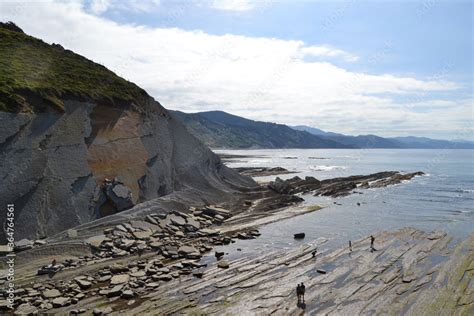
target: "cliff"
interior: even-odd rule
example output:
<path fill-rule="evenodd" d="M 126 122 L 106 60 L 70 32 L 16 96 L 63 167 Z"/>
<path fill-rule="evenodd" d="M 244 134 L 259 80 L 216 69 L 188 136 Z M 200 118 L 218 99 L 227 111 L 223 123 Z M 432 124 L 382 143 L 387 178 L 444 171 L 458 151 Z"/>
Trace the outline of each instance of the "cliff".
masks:
<path fill-rule="evenodd" d="M 143 90 L 103 67 L 58 45 L 50 45 L 3 24 L 0 27 L 0 142 L 0 205 L 5 210 L 7 204 L 15 204 L 15 238 L 41 238 L 96 219 L 128 209 L 139 203 L 180 191 L 204 192 L 203 197 L 231 195 L 241 189 L 256 185 L 251 179 L 240 175 L 224 166 L 218 157 L 194 137 L 157 102 Z M 6 212 L 1 212 L 1 222 L 5 228 Z M 2 230 L 0 241 L 4 241 L 5 235 Z"/>

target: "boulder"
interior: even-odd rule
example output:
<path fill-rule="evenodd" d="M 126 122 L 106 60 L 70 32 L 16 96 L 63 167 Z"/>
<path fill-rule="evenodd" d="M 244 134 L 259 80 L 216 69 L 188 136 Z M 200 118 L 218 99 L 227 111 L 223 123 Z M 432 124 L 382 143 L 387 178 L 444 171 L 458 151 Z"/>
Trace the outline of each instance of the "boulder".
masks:
<path fill-rule="evenodd" d="M 92 283 L 84 279 L 80 279 L 76 278 L 75 280 L 76 282 L 82 290 L 84 290 L 90 288 L 92 285 Z"/>
<path fill-rule="evenodd" d="M 130 276 L 127 274 L 118 274 L 120 275 L 115 275 L 111 278 L 110 283 L 110 285 L 116 285 L 121 284 L 128 283 Z"/>
<path fill-rule="evenodd" d="M 37 308 L 33 306 L 28 303 L 25 303 L 18 306 L 13 314 L 14 315 L 36 315 L 38 312 Z"/>
<path fill-rule="evenodd" d="M 197 232 L 205 236 L 215 236 L 219 235 L 220 232 L 217 230 L 206 228 L 199 230 L 199 232 Z"/>
<path fill-rule="evenodd" d="M 218 262 L 217 266 L 220 268 L 225 269 L 229 268 L 230 264 L 226 261 L 224 260 L 222 260 Z"/>
<path fill-rule="evenodd" d="M 45 299 L 49 299 L 54 298 L 61 296 L 61 292 L 59 290 L 55 289 L 50 289 L 43 292 L 42 295 Z"/>
<path fill-rule="evenodd" d="M 115 286 L 109 290 L 108 291 L 106 295 L 108 296 L 106 297 L 111 297 L 120 296 L 122 293 L 123 285 L 117 285 Z"/>
<path fill-rule="evenodd" d="M 105 194 L 107 198 L 116 209 L 117 211 L 121 211 L 130 208 L 134 206 L 132 194 L 132 191 L 126 186 L 118 180 L 114 179 L 114 181 L 105 185 Z"/>
<path fill-rule="evenodd" d="M 117 247 L 118 247 L 123 250 L 127 250 L 127 251 L 131 249 L 132 247 L 136 245 L 136 241 L 135 240 L 129 239 L 123 238 L 125 239 L 121 239 L 121 240 Z"/>
<path fill-rule="evenodd" d="M 174 214 L 170 214 L 169 213 L 168 218 L 172 224 L 179 226 L 184 226 L 186 223 L 185 219 L 182 217 Z"/>
<path fill-rule="evenodd" d="M 283 194 L 288 194 L 291 192 L 292 188 L 288 181 L 282 180 L 282 179 L 278 177 L 273 181 L 272 181 L 268 184 L 268 188 L 278 193 Z"/>
<path fill-rule="evenodd" d="M 179 255 L 185 257 L 189 259 L 197 259 L 201 257 L 200 252 L 195 248 L 191 246 L 181 246 L 180 248 L 179 246 L 178 253 Z"/>
<path fill-rule="evenodd" d="M 193 271 L 193 276 L 195 276 L 197 278 L 202 278 L 204 273 L 201 271 L 195 271 L 194 273 Z"/>
<path fill-rule="evenodd" d="M 155 241 L 157 240 L 150 242 L 149 246 L 153 249 L 160 249 L 163 245 L 163 243 L 159 241 Z"/>
<path fill-rule="evenodd" d="M 110 275 L 106 275 L 102 276 L 96 281 L 100 282 L 104 282 L 108 281 L 113 277 Z"/>
<path fill-rule="evenodd" d="M 15 241 L 15 245 L 14 250 L 17 251 L 22 251 L 27 250 L 33 248 L 34 244 L 34 242 L 28 239 L 22 239 L 16 242 Z"/>
<path fill-rule="evenodd" d="M 152 234 L 152 231 L 135 231 L 137 232 L 133 232 L 132 234 L 136 239 L 145 240 L 150 238 Z"/>
<path fill-rule="evenodd" d="M 126 290 L 122 292 L 121 297 L 125 299 L 133 299 L 131 298 L 135 297 L 135 293 L 131 290 Z"/>
<path fill-rule="evenodd" d="M 154 278 L 153 278 L 156 282 L 157 280 L 162 281 L 168 282 L 168 281 L 172 280 L 172 277 L 171 276 L 167 274 L 163 274 L 163 275 L 156 276 L 156 280 L 154 275 Z"/>
<path fill-rule="evenodd" d="M 110 266 L 110 271 L 114 274 L 125 272 L 129 270 L 129 268 L 124 266 L 120 264 L 115 263 Z"/>
<path fill-rule="evenodd" d="M 145 220 L 146 221 L 154 225 L 158 225 L 158 221 L 153 217 L 149 215 L 146 215 Z"/>
<path fill-rule="evenodd" d="M 145 271 L 137 271 L 132 273 L 131 272 L 130 276 L 138 278 L 144 277 L 146 275 Z"/>
<path fill-rule="evenodd" d="M 298 233 L 294 234 L 294 239 L 304 239 L 305 237 L 305 233 Z"/>
<path fill-rule="evenodd" d="M 107 238 L 105 235 L 101 234 L 101 235 L 94 236 L 87 239 L 84 241 L 92 247 L 96 249 L 99 249 L 101 245 Z"/>
<path fill-rule="evenodd" d="M 194 219 L 189 217 L 187 220 L 185 227 L 188 231 L 192 231 L 193 232 L 199 230 L 201 226 L 199 222 Z"/>
<path fill-rule="evenodd" d="M 65 297 L 58 297 L 54 299 L 53 298 L 52 303 L 53 307 L 57 308 L 58 307 L 62 307 L 68 305 L 69 305 L 69 298 Z"/>

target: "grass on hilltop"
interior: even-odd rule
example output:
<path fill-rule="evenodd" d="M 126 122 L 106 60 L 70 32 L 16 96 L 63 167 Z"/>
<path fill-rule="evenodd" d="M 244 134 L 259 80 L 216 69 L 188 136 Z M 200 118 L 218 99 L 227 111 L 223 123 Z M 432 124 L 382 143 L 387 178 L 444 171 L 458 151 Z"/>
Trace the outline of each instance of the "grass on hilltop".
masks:
<path fill-rule="evenodd" d="M 147 96 L 146 92 L 134 84 L 118 76 L 103 66 L 95 63 L 56 44 L 50 45 L 38 39 L 7 27 L 5 23 L 0 23 L 0 111 L 11 112 L 42 112 L 52 108 L 57 111 L 64 111 L 64 106 L 62 99 L 69 97 L 79 98 L 83 100 L 92 100 L 116 104 L 120 102 L 132 102 L 139 107 Z"/>

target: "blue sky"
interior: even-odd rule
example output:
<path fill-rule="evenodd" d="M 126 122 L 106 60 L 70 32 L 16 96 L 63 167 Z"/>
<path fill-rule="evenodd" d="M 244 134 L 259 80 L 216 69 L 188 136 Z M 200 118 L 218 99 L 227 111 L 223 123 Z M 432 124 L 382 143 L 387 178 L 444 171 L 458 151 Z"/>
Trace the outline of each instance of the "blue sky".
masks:
<path fill-rule="evenodd" d="M 254 119 L 291 124 L 304 124 L 332 131 L 350 134 L 376 134 L 384 136 L 424 136 L 445 139 L 473 139 L 473 1 L 447 1 L 433 0 L 411 1 L 249 1 L 245 0 L 201 1 L 178 1 L 96 0 L 61 2 L 45 0 L 26 7 L 15 1 L 0 4 L 0 18 L 15 21 L 29 33 L 50 42 L 57 42 L 106 66 L 143 87 L 166 107 L 190 112 L 218 109 Z M 39 26 L 35 18 L 46 22 Z"/>
<path fill-rule="evenodd" d="M 201 30 L 214 35 L 234 34 L 255 37 L 269 37 L 292 40 L 300 39 L 310 44 L 329 44 L 364 57 L 359 64 L 350 64 L 349 69 L 361 71 L 428 76 L 436 75 L 445 64 L 450 64 L 449 75 L 458 80 L 472 81 L 473 53 L 472 43 L 473 29 L 473 1 L 360 1 L 266 1 L 256 2 L 255 9 L 242 11 L 226 10 L 217 10 L 205 5 L 189 4 L 185 1 L 161 1 L 159 6 L 146 12 L 115 10 L 105 12 L 103 16 L 121 23 L 143 24 L 153 27 L 177 27 L 188 30 Z M 382 50 L 386 52 L 379 62 L 373 62 L 373 56 Z"/>

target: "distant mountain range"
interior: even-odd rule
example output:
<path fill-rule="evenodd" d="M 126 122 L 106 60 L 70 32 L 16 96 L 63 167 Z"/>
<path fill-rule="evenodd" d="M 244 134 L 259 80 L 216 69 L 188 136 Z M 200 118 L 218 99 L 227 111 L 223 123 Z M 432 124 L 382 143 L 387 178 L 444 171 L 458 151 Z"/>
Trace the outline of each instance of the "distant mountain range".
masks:
<path fill-rule="evenodd" d="M 320 129 L 303 125 L 295 126 L 250 120 L 221 111 L 213 111 L 193 113 L 186 113 L 178 111 L 170 111 L 172 115 L 186 126 L 190 132 L 208 146 L 214 148 L 233 148 L 237 149 L 252 148 L 432 148 L 450 148 L 455 149 L 474 148 L 474 142 L 464 141 L 451 141 L 437 140 L 421 137 L 403 137 L 385 138 L 374 135 L 368 135 L 350 136 L 342 134 L 324 131 Z"/>
<path fill-rule="evenodd" d="M 333 140 L 345 145 L 353 146 L 359 148 L 400 148 L 439 149 L 443 148 L 452 149 L 470 149 L 474 148 L 474 142 L 466 141 L 453 141 L 439 140 L 422 137 L 409 136 L 405 137 L 398 137 L 386 138 L 373 135 L 368 135 L 350 136 L 342 134 L 330 132 L 326 132 L 320 129 L 302 125 L 292 126 L 295 130 L 305 131 L 318 136 Z"/>
<path fill-rule="evenodd" d="M 325 137 L 318 136 L 305 131 L 299 131 L 282 124 L 254 121 L 237 116 L 221 111 L 215 111 L 195 113 L 190 114 L 178 111 L 170 111 L 174 117 L 184 123 L 188 130 L 204 143 L 213 148 L 353 148 L 353 146 L 343 144 Z"/>

